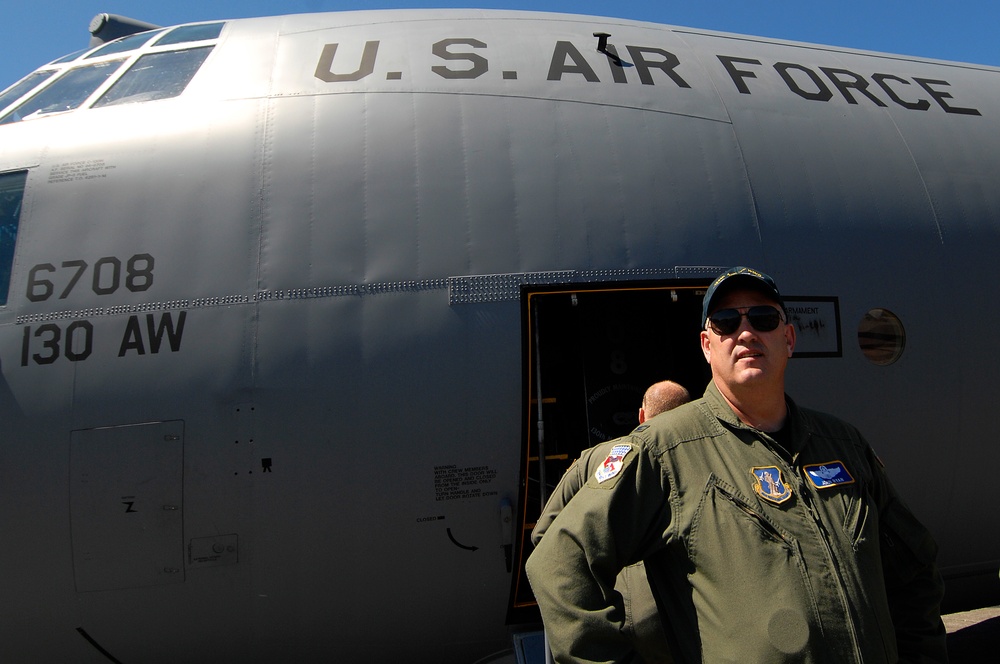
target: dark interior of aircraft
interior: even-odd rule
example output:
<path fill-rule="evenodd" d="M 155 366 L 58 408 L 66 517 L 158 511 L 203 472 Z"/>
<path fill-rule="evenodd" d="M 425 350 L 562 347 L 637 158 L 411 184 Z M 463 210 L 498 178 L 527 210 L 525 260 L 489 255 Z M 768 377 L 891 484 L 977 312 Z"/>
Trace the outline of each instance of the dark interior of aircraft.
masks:
<path fill-rule="evenodd" d="M 638 412 L 644 392 L 652 383 L 669 379 L 683 384 L 695 398 L 701 395 L 711 375 L 699 343 L 701 306 L 704 284 L 650 287 L 647 281 L 643 286 L 605 283 L 591 289 L 575 284 L 564 290 L 529 291 L 526 298 L 524 358 L 528 409 L 522 454 L 527 470 L 518 533 L 517 556 L 519 577 L 510 609 L 517 614 L 534 608 L 534 600 L 522 568 L 532 549 L 529 537 L 544 502 L 540 490 L 543 485 L 547 496 L 582 449 L 625 435 L 638 425 Z"/>

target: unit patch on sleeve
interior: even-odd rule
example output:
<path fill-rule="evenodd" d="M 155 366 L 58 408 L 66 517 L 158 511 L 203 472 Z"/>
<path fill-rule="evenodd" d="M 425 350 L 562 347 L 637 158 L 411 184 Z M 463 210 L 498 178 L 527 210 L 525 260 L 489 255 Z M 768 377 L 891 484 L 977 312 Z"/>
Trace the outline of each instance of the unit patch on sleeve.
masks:
<path fill-rule="evenodd" d="M 816 488 L 823 489 L 841 485 L 852 484 L 855 480 L 848 471 L 842 461 L 837 460 L 820 464 L 812 464 L 803 466 L 803 471 Z"/>
<path fill-rule="evenodd" d="M 619 474 L 623 467 L 624 459 L 633 447 L 629 444 L 617 444 L 612 449 L 608 456 L 595 473 L 595 478 L 598 483 L 602 483 L 613 478 Z"/>

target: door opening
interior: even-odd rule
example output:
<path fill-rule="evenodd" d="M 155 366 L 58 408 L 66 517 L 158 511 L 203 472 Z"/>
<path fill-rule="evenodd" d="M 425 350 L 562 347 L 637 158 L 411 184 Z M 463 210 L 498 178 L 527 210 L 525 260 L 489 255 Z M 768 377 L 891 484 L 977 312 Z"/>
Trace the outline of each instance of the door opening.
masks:
<path fill-rule="evenodd" d="M 525 407 L 522 450 L 521 507 L 518 516 L 517 564 L 510 606 L 510 623 L 537 621 L 537 608 L 523 567 L 532 549 L 530 534 L 549 494 L 581 450 L 628 433 L 638 424 L 638 412 L 645 389 L 654 382 L 669 379 L 683 384 L 695 398 L 701 395 L 711 375 L 701 351 L 699 339 L 701 300 L 708 282 L 674 282 L 653 286 L 647 282 L 640 285 L 619 283 L 526 289 L 522 297 L 524 400 Z"/>

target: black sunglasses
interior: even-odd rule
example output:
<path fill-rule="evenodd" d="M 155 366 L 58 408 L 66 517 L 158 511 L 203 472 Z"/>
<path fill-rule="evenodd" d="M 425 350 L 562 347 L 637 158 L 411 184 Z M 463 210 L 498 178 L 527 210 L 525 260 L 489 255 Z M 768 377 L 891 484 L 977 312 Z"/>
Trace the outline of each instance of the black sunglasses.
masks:
<path fill-rule="evenodd" d="M 780 312 L 774 307 L 766 305 L 747 307 L 744 311 L 734 308 L 723 309 L 715 312 L 708 317 L 708 324 L 715 333 L 721 336 L 729 335 L 738 330 L 741 324 L 741 319 L 745 316 L 753 329 L 760 332 L 767 332 L 775 330 L 783 322 Z"/>

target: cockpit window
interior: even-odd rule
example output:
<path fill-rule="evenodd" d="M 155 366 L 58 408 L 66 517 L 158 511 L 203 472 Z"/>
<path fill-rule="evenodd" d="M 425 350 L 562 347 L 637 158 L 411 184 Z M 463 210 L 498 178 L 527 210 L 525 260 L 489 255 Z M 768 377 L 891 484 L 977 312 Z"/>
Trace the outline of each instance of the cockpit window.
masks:
<path fill-rule="evenodd" d="M 224 22 L 219 22 L 215 23 L 182 26 L 172 30 L 162 38 L 155 44 L 157 47 L 188 42 L 209 40 L 217 38 L 221 32 Z"/>
<path fill-rule="evenodd" d="M 9 124 L 25 119 L 90 107 L 100 107 L 171 98 L 181 94 L 204 63 L 225 26 L 225 22 L 212 22 L 151 30 L 121 38 L 94 49 L 73 53 L 46 65 L 0 94 L 0 125 Z"/>
<path fill-rule="evenodd" d="M 116 53 L 124 53 L 127 51 L 133 51 L 141 46 L 157 35 L 163 32 L 163 30 L 151 30 L 147 32 L 142 32 L 109 42 L 86 57 L 85 59 L 98 58 L 104 55 L 112 55 Z"/>
<path fill-rule="evenodd" d="M 73 61 L 82 54 L 88 50 L 86 49 L 82 49 L 69 54 L 58 59 L 49 64 L 55 65 L 58 64 L 62 64 Z"/>
<path fill-rule="evenodd" d="M 0 307 L 7 304 L 8 296 L 22 201 L 27 172 L 0 174 Z"/>
<path fill-rule="evenodd" d="M 57 70 L 42 70 L 33 73 L 0 95 L 0 113 L 6 107 L 24 95 L 29 91 L 52 76 Z"/>
<path fill-rule="evenodd" d="M 122 65 L 123 59 L 99 63 L 69 70 L 61 77 L 32 97 L 21 104 L 0 120 L 0 124 L 5 124 L 23 119 L 33 114 L 45 114 L 75 109 L 81 104 Z"/>
<path fill-rule="evenodd" d="M 211 47 L 184 50 L 153 53 L 142 56 L 92 107 L 95 108 L 130 102 L 159 100 L 180 95 L 212 49 Z"/>
<path fill-rule="evenodd" d="M 138 48 L 146 43 L 157 35 L 161 34 L 164 30 L 154 30 L 140 33 L 128 36 L 112 41 L 100 48 L 89 54 L 86 59 L 90 59 L 103 56 L 130 51 Z"/>

